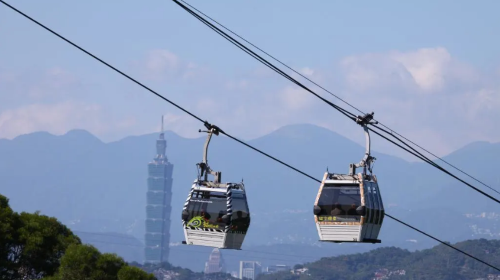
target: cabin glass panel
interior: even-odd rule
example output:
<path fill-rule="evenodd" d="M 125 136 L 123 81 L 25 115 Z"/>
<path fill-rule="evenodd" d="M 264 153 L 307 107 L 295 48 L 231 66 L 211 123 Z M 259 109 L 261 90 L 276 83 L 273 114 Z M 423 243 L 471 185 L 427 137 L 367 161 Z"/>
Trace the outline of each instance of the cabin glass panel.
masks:
<path fill-rule="evenodd" d="M 231 231 L 237 233 L 246 233 L 248 229 L 250 222 L 250 216 L 246 197 L 247 196 L 243 193 L 232 192 L 232 214 Z"/>
<path fill-rule="evenodd" d="M 318 201 L 318 206 L 322 209 L 317 219 L 320 221 L 326 221 L 336 222 L 360 221 L 360 216 L 355 209 L 361 205 L 361 199 L 360 188 L 358 184 L 344 184 L 340 185 L 336 184 L 324 184 L 320 197 Z"/>
<path fill-rule="evenodd" d="M 379 224 L 380 214 L 380 208 L 379 204 L 378 193 L 376 188 L 374 184 L 372 183 L 370 183 L 372 190 L 373 193 L 374 207 L 376 210 L 375 214 L 375 218 L 374 222 L 375 224 Z"/>
<path fill-rule="evenodd" d="M 222 230 L 225 228 L 225 223 L 222 222 L 222 216 L 226 214 L 227 210 L 227 202 L 226 193 L 205 191 L 194 191 L 189 202 L 187 209 L 189 213 L 187 225 L 188 226 L 211 229 Z"/>
<path fill-rule="evenodd" d="M 365 184 L 368 190 L 367 194 L 368 200 L 368 207 L 370 212 L 370 216 L 367 222 L 372 224 L 375 223 L 375 211 L 376 211 L 374 203 L 373 195 L 373 191 L 372 187 L 370 183 L 365 182 Z"/>

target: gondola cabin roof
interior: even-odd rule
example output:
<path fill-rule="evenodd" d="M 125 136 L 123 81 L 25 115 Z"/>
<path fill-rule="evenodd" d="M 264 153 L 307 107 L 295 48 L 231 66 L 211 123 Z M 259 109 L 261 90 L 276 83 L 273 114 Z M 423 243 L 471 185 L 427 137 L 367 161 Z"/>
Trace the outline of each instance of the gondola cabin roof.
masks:
<path fill-rule="evenodd" d="M 199 191 L 217 192 L 226 193 L 227 191 L 227 185 L 229 184 L 217 184 L 220 186 L 216 187 L 211 187 L 200 185 L 195 181 L 192 187 L 194 190 Z M 232 192 L 244 192 L 244 189 L 243 189 L 241 184 L 234 184 L 232 188 Z"/>
<path fill-rule="evenodd" d="M 323 181 L 324 184 L 329 184 L 327 185 L 334 184 L 340 185 L 345 184 L 359 184 L 360 182 L 360 178 L 358 174 L 354 175 L 342 174 L 325 173 L 325 178 Z M 367 176 L 363 179 L 369 181 L 374 182 L 374 177 L 372 176 Z"/>

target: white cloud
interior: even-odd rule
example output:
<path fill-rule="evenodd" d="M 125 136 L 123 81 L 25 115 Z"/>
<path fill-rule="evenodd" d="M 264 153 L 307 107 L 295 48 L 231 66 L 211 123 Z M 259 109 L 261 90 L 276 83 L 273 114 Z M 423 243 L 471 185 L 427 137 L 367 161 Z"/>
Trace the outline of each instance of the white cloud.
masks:
<path fill-rule="evenodd" d="M 279 93 L 280 99 L 280 103 L 284 105 L 282 109 L 283 109 L 289 112 L 297 111 L 308 108 L 316 102 L 315 97 L 305 90 L 296 86 L 287 86 L 284 90 Z"/>
<path fill-rule="evenodd" d="M 54 67 L 46 70 L 36 71 L 0 71 L 0 92 L 4 93 L 0 97 L 0 103 L 8 101 L 6 99 L 15 100 L 30 99 L 29 101 L 46 99 L 47 98 L 65 98 L 78 92 L 83 86 L 79 80 L 71 73 L 59 67 Z"/>
<path fill-rule="evenodd" d="M 7 110 L 0 112 L 0 138 L 12 138 L 18 135 L 29 133 L 35 131 L 46 131 L 58 135 L 64 134 L 69 130 L 77 128 L 85 129 L 97 134 L 102 132 L 107 128 L 101 117 L 101 110 L 100 106 L 93 104 L 81 104 L 73 102 L 63 102 L 55 104 L 32 104 L 13 109 Z"/>
<path fill-rule="evenodd" d="M 315 71 L 312 69 L 308 67 L 303 67 L 305 68 L 302 68 L 300 72 L 302 72 L 300 73 L 306 76 L 309 76 L 310 77 L 314 75 Z"/>
<path fill-rule="evenodd" d="M 449 67 L 452 61 L 451 56 L 445 48 L 427 48 L 425 49 L 421 49 L 413 52 L 403 53 L 397 52 L 389 54 L 389 58 L 402 64 L 405 68 L 412 76 L 416 84 L 425 91 L 441 90 L 445 85 L 445 75 L 450 68 Z"/>
<path fill-rule="evenodd" d="M 308 67 L 299 68 L 300 72 L 362 110 L 368 112 L 375 111 L 376 118 L 392 128 L 420 144 L 441 155 L 451 151 L 471 141 L 481 139 L 500 139 L 500 133 L 476 124 L 479 119 L 484 125 L 497 115 L 500 107 L 498 103 L 498 90 L 483 82 L 478 71 L 457 60 L 444 48 L 426 48 L 408 52 L 392 52 L 351 56 L 340 61 L 340 73 L 329 73 Z M 208 87 L 205 83 L 199 83 L 200 90 L 189 94 L 189 103 L 194 105 L 190 107 L 197 115 L 243 138 L 254 138 L 288 124 L 301 123 L 312 123 L 329 128 L 347 136 L 361 144 L 365 141 L 358 127 L 308 92 L 294 85 L 275 74 L 273 79 L 262 67 L 254 75 L 237 77 L 229 81 L 218 80 Z M 169 128 L 184 136 L 195 137 L 199 123 L 181 115 L 169 124 Z M 294 77 L 322 96 L 355 113 L 355 110 L 314 86 L 293 72 Z M 395 152 L 392 145 L 380 144 L 385 141 L 380 140 L 375 148 Z M 244 124 L 252 124 L 252 130 L 244 129 Z"/>
<path fill-rule="evenodd" d="M 175 73 L 179 70 L 180 64 L 180 59 L 176 55 L 172 53 L 167 50 L 151 50 L 147 55 L 145 63 L 145 67 L 152 79 L 163 79 L 167 75 L 171 75 Z"/>
<path fill-rule="evenodd" d="M 80 83 L 76 77 L 71 73 L 59 67 L 55 67 L 47 70 L 44 74 L 41 80 L 39 85 L 35 85 L 35 86 L 31 88 L 30 95 L 33 97 L 42 97 L 47 94 L 52 94 L 56 93 L 67 92 L 69 88 L 79 85 Z"/>
<path fill-rule="evenodd" d="M 407 52 L 393 52 L 355 55 L 339 60 L 337 71 L 329 72 L 312 66 L 299 68 L 301 73 L 366 112 L 375 111 L 376 118 L 397 131 L 441 155 L 474 140 L 500 141 L 500 133 L 491 128 L 500 117 L 500 83 L 493 74 L 488 80 L 483 73 L 457 60 L 445 48 L 426 48 Z M 232 73 L 230 79 L 193 62 L 187 62 L 167 50 L 154 50 L 148 54 L 139 67 L 148 78 L 161 82 L 168 81 L 168 90 L 158 92 L 190 111 L 240 138 L 246 139 L 258 137 L 284 125 L 298 123 L 311 123 L 329 128 L 363 144 L 364 139 L 359 127 L 308 92 L 298 87 L 266 68 L 259 67 L 255 72 L 245 70 L 240 73 Z M 158 131 L 159 118 L 167 106 L 170 112 L 165 119 L 165 129 L 173 131 L 185 137 L 199 137 L 198 129 L 203 128 L 201 123 L 186 114 L 155 98 L 143 98 L 143 89 L 133 89 L 141 93 L 135 98 L 125 98 L 120 104 L 99 102 L 99 106 L 87 105 L 94 102 L 58 101 L 49 103 L 45 91 L 72 86 L 79 83 L 63 70 L 55 68 L 34 82 L 51 86 L 41 87 L 40 98 L 46 104 L 17 104 L 9 110 L 0 111 L 0 137 L 13 137 L 20 134 L 38 130 L 46 130 L 58 135 L 74 128 L 85 128 L 100 137 L 112 134 L 114 139 L 121 136 Z M 294 73 L 294 77 L 322 96 L 350 111 L 357 112 Z M 136 118 L 129 117 L 118 120 L 118 116 L 130 115 L 131 110 L 140 115 Z M 0 81 L 13 81 L 10 75 L 2 75 Z M 382 149 L 381 140 L 374 144 L 374 149 Z"/>
<path fill-rule="evenodd" d="M 166 49 L 157 49 L 148 51 L 144 59 L 135 62 L 135 67 L 139 69 L 139 72 L 142 78 L 158 82 L 180 80 L 185 81 L 202 80 L 206 78 L 211 74 L 210 70 L 195 63 L 194 62 L 184 61 L 175 54 Z"/>
<path fill-rule="evenodd" d="M 364 54 L 364 55 L 345 57 L 340 63 L 341 74 L 342 76 L 347 90 L 363 92 L 363 91 L 384 88 L 391 86 L 396 86 L 400 88 L 408 87 L 412 87 L 414 83 L 411 73 L 400 63 L 386 56 L 378 54 Z"/>
<path fill-rule="evenodd" d="M 480 79 L 478 73 L 472 68 L 454 59 L 446 49 L 441 47 L 435 48 L 425 48 L 409 52 L 401 52 L 393 51 L 388 53 L 372 54 L 366 54 L 347 57 L 341 61 L 341 68 L 345 74 L 348 84 L 352 89 L 364 91 L 370 88 L 398 87 L 403 90 L 415 90 L 420 93 L 433 93 L 445 90 L 449 86 L 453 84 L 465 85 L 476 83 Z"/>
<path fill-rule="evenodd" d="M 491 128 L 495 120 L 500 119 L 500 83 L 490 74 L 480 72 L 453 57 L 445 48 L 426 48 L 408 52 L 392 52 L 376 54 L 365 54 L 347 57 L 340 62 L 340 67 L 345 83 L 341 90 L 346 91 L 346 100 L 366 111 L 376 111 L 375 118 L 420 144 L 442 155 L 452 151 L 470 142 L 480 140 L 500 141 L 500 134 Z"/>
<path fill-rule="evenodd" d="M 64 101 L 59 103 L 49 104 L 30 104 L 7 110 L 0 111 L 0 138 L 12 139 L 19 135 L 26 134 L 38 131 L 45 131 L 55 135 L 62 135 L 73 129 L 84 129 L 104 140 L 107 138 L 115 139 L 116 133 L 126 136 L 133 134 L 142 134 L 151 132 L 144 129 L 144 125 L 138 122 L 136 118 L 129 116 L 120 117 L 116 115 L 111 114 L 100 105 L 73 101 Z"/>

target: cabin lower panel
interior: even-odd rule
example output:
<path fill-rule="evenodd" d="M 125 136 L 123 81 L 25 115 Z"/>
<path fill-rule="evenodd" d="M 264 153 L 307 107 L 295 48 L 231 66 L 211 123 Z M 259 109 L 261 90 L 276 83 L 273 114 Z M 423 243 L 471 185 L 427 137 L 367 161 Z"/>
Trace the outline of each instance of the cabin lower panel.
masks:
<path fill-rule="evenodd" d="M 209 247 L 224 248 L 225 232 L 209 231 L 190 229 L 185 229 L 186 244 L 190 245 L 209 246 Z"/>
<path fill-rule="evenodd" d="M 218 248 L 223 249 L 240 249 L 245 238 L 245 234 L 235 233 L 227 233 L 214 231 L 210 231 L 190 229 L 185 229 L 184 232 L 185 232 L 186 244 L 191 245 L 205 246 Z"/>
<path fill-rule="evenodd" d="M 361 229 L 362 229 L 361 225 L 334 225 L 316 224 L 319 235 L 320 241 L 344 241 L 346 242 L 359 241 L 361 236 Z"/>

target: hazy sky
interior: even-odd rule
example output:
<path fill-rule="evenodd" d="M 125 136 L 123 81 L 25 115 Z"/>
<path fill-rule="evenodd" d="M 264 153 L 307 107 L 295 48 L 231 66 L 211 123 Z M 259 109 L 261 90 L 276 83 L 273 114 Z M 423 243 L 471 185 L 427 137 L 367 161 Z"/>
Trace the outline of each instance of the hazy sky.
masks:
<path fill-rule="evenodd" d="M 477 140 L 500 142 L 500 58 L 500 1 L 294 1 L 213 1 L 191 0 L 190 3 L 257 45 L 303 73 L 362 110 L 374 112 L 377 119 L 402 134 L 441 155 Z M 171 1 L 117 1 L 9 0 L 13 5 L 174 101 L 238 137 L 249 139 L 261 136 L 287 124 L 312 123 L 326 127 L 361 143 L 364 139 L 360 128 L 322 102 L 271 71 L 212 31 Z M 182 112 L 136 85 L 4 6 L 0 4 L 0 138 L 12 138 L 20 134 L 43 130 L 59 135 L 77 127 L 88 130 L 105 141 L 116 140 L 128 135 L 149 133 L 159 129 L 160 115 L 166 114 L 166 128 L 187 137 L 199 137 L 197 130 L 203 126 Z M 398 150 L 376 138 L 372 148 L 394 154 Z M 346 108 L 352 110 L 328 94 L 313 87 L 325 97 Z"/>

